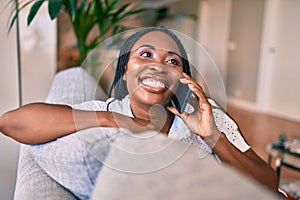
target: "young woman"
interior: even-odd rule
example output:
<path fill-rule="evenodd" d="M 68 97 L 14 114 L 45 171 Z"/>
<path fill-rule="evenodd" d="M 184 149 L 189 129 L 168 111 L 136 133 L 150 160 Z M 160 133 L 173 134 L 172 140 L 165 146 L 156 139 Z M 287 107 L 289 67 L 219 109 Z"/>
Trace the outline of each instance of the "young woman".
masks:
<path fill-rule="evenodd" d="M 176 122 L 189 128 L 184 134 L 197 140 L 200 146 L 207 149 L 217 155 L 217 158 L 254 178 L 272 190 L 277 191 L 277 179 L 274 170 L 262 160 L 245 142 L 237 126 L 213 101 L 208 99 L 199 84 L 191 78 L 186 53 L 181 43 L 171 31 L 161 28 L 147 28 L 132 35 L 126 40 L 121 48 L 112 90 L 115 97 L 106 102 L 94 101 L 71 107 L 66 105 L 53 105 L 41 103 L 30 104 L 4 114 L 0 119 L 0 131 L 10 137 L 22 143 L 29 144 L 37 144 L 51 141 L 63 137 L 65 142 L 69 137 L 74 138 L 77 131 L 95 127 L 118 128 L 126 129 L 137 134 L 149 130 L 155 130 L 167 135 L 174 135 L 173 128 Z M 173 96 L 179 83 L 187 85 L 193 94 L 192 111 L 179 113 L 172 103 Z M 223 127 L 223 121 L 218 121 L 217 116 L 222 114 L 231 126 Z M 95 172 L 99 172 L 100 164 L 96 164 Z M 60 142 L 55 141 L 44 145 L 49 146 Z M 74 146 L 67 147 L 71 151 Z M 82 199 L 86 196 L 78 194 Z M 55 148 L 61 148 L 57 144 Z M 90 159 L 89 162 L 97 162 Z"/>

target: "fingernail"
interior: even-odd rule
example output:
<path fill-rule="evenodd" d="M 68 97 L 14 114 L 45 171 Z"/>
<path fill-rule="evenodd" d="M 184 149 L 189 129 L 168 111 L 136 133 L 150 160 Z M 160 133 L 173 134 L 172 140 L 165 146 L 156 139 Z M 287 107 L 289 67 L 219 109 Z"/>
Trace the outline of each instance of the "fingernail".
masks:
<path fill-rule="evenodd" d="M 188 87 L 191 89 L 195 88 L 194 87 L 193 85 L 189 84 L 188 83 Z"/>
<path fill-rule="evenodd" d="M 188 80 L 185 78 L 180 78 L 180 82 L 184 82 Z"/>

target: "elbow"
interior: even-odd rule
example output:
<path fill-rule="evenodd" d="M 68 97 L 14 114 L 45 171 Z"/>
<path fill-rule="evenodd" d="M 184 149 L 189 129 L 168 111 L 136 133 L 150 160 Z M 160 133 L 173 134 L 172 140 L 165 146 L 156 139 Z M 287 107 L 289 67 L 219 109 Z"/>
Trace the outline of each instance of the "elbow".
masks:
<path fill-rule="evenodd" d="M 9 118 L 9 113 L 4 113 L 0 118 L 0 129 L 1 133 L 9 137 L 10 137 L 9 124 L 8 122 L 10 121 Z"/>
<path fill-rule="evenodd" d="M 24 143 L 28 143 L 22 139 L 24 139 L 22 132 L 23 133 L 24 128 L 20 122 L 20 119 L 19 121 L 15 115 L 14 117 L 13 111 L 8 111 L 10 112 L 5 113 L 1 116 L 0 117 L 0 132 L 6 136 L 11 138 L 19 142 Z"/>

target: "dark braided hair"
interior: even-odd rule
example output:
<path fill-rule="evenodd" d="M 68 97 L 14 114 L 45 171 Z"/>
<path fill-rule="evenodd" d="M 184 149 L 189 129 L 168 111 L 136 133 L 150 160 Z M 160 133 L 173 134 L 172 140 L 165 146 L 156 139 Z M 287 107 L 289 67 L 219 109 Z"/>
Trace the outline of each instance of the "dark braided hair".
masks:
<path fill-rule="evenodd" d="M 126 82 L 123 78 L 125 67 L 128 63 L 131 49 L 137 40 L 141 37 L 147 33 L 151 32 L 156 31 L 162 32 L 168 34 L 176 43 L 180 51 L 181 56 L 183 64 L 183 72 L 184 72 L 190 76 L 191 76 L 190 68 L 186 52 L 182 44 L 175 34 L 169 30 L 165 28 L 155 27 L 148 27 L 150 28 L 145 28 L 140 31 L 137 32 L 130 36 L 123 44 L 120 50 L 120 51 L 116 68 L 115 76 L 111 87 L 109 92 L 109 96 L 111 97 L 112 91 L 114 88 L 115 98 L 116 99 L 123 99 L 128 93 Z"/>

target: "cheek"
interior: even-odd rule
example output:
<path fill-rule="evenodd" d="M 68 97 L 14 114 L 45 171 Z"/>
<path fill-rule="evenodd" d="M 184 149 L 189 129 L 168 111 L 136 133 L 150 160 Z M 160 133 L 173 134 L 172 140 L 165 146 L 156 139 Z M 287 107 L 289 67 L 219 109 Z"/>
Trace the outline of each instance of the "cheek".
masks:
<path fill-rule="evenodd" d="M 141 66 L 141 65 L 134 63 L 136 64 L 130 64 L 130 65 L 128 64 L 127 68 L 124 75 L 125 78 L 130 81 L 133 81 L 133 79 L 137 79 L 138 75 L 142 73 L 145 69 L 146 68 Z"/>
<path fill-rule="evenodd" d="M 133 78 L 136 77 L 140 70 L 142 70 L 139 64 L 140 63 L 135 62 L 130 60 L 127 64 L 126 69 L 124 73 L 123 80 L 128 80 L 132 81 Z"/>
<path fill-rule="evenodd" d="M 134 70 L 138 68 L 143 65 L 143 62 L 141 60 L 134 57 L 131 57 L 128 62 L 127 64 L 127 68 L 130 72 L 130 70 Z"/>
<path fill-rule="evenodd" d="M 173 93 L 174 92 L 176 88 L 177 88 L 179 83 L 179 79 L 182 78 L 182 74 L 181 72 L 183 71 L 172 71 L 174 72 L 169 74 L 169 75 L 172 80 L 173 84 L 174 85 L 171 85 L 170 89 Z"/>
<path fill-rule="evenodd" d="M 131 93 L 139 87 L 139 80 L 138 78 L 140 74 L 144 71 L 144 68 L 135 65 L 131 65 L 126 71 L 123 77 L 123 78 L 127 83 L 126 82 L 127 86 L 128 92 Z"/>
<path fill-rule="evenodd" d="M 130 95 L 131 94 L 135 92 L 133 91 L 136 91 L 138 87 L 138 81 L 136 81 L 136 80 L 129 77 L 127 80 L 127 89 Z"/>

